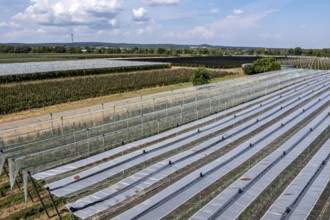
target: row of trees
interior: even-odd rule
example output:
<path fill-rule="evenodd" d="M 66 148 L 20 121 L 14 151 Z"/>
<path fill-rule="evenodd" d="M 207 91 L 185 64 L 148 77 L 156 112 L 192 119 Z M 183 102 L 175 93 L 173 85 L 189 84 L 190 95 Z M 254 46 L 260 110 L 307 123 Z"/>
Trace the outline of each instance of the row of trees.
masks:
<path fill-rule="evenodd" d="M 224 51 L 220 49 L 196 48 L 197 49 L 191 48 L 166 49 L 164 48 L 140 48 L 136 47 L 132 48 L 120 48 L 116 47 L 112 48 L 102 47 L 87 47 L 85 48 L 74 46 L 67 47 L 63 46 L 38 46 L 34 47 L 26 46 L 20 46 L 2 45 L 0 48 L 0 53 L 69 53 L 73 54 L 80 53 L 108 54 L 154 54 L 173 55 L 173 56 L 186 54 L 193 55 L 211 55 L 218 56 L 223 55 Z"/>
<path fill-rule="evenodd" d="M 156 54 L 176 56 L 185 55 L 193 55 L 191 56 L 204 55 L 216 56 L 227 55 L 263 55 L 286 56 L 290 55 L 301 56 L 301 55 L 308 56 L 319 56 L 330 57 L 330 49 L 303 49 L 299 47 L 287 49 L 278 49 L 256 48 L 210 48 L 206 47 L 202 48 L 192 48 L 188 47 L 184 48 L 169 49 L 161 48 L 140 48 L 136 47 L 132 48 L 121 48 L 115 47 L 111 48 L 105 47 L 88 47 L 84 48 L 76 46 L 71 46 L 67 47 L 63 46 L 37 46 L 33 47 L 29 46 L 22 46 L 2 45 L 0 48 L 0 53 L 69 53 L 73 54 L 78 53 L 111 54 Z"/>
<path fill-rule="evenodd" d="M 174 70 L 170 69 L 162 69 L 164 70 L 145 71 L 100 75 L 74 77 L 64 78 L 60 80 L 49 80 L 26 82 L 0 85 L 0 115 L 12 113 L 30 109 L 44 107 L 57 104 L 69 102 L 112 94 L 131 91 L 149 87 L 162 86 L 188 82 L 190 82 L 195 70 L 189 69 L 178 69 Z M 235 73 L 220 71 L 210 71 L 209 73 L 211 78 L 217 78 L 235 74 Z"/>

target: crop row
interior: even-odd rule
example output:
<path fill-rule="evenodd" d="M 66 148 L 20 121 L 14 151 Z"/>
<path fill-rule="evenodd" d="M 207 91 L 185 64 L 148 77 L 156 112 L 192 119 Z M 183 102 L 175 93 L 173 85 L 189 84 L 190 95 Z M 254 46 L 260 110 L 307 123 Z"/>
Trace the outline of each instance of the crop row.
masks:
<path fill-rule="evenodd" d="M 154 176 L 154 177 L 148 180 L 148 182 L 147 186 L 145 181 L 145 183 L 141 183 L 142 185 L 135 188 L 131 190 L 133 194 L 134 189 L 135 190 L 143 188 L 141 187 L 149 186 L 150 183 L 152 183 L 157 180 L 160 179 L 160 176 Z M 153 168 L 148 168 L 143 172 L 139 174 L 138 174 L 134 177 L 133 175 L 130 180 L 136 180 L 136 178 L 144 177 L 148 172 L 156 170 Z M 174 160 L 170 159 L 168 161 L 165 161 L 162 163 L 164 167 L 166 164 L 166 162 L 171 166 L 172 163 L 175 164 L 177 160 L 173 158 L 173 159 Z M 98 195 L 94 197 L 92 199 L 92 197 L 84 199 L 84 205 L 88 200 L 92 205 L 94 204 L 93 202 L 97 196 L 98 199 Z M 112 203 L 118 200 L 118 199 L 122 199 L 122 197 L 118 196 L 118 198 L 113 198 L 109 196 L 109 203 Z M 221 141 L 221 143 L 219 143 L 213 146 L 212 148 L 215 149 L 219 147 L 218 145 L 221 145 L 226 144 L 226 141 L 225 142 Z M 146 156 L 146 158 L 154 152 L 149 152 L 149 150 L 146 150 L 145 158 Z M 72 207 L 76 207 L 80 209 L 79 207 L 81 207 L 81 203 L 80 202 L 76 202 L 78 203 Z M 116 186 L 113 187 L 118 187 L 123 186 L 127 187 L 125 186 L 128 184 L 120 183 Z M 103 200 L 99 202 L 96 204 L 101 205 L 98 207 L 103 207 Z M 163 174 L 159 174 L 162 176 L 166 176 L 166 175 L 169 171 Z M 86 179 L 85 178 L 85 175 L 84 177 L 82 173 L 81 175 L 81 179 Z M 233 131 L 237 132 L 241 130 L 240 129 L 236 129 Z M 284 110 L 284 104 L 282 109 L 282 107 L 281 106 L 280 111 Z M 128 181 L 124 183 L 128 183 L 131 184 L 131 181 L 127 180 Z M 302 107 L 299 107 L 299 114 L 300 114 L 301 110 L 300 109 Z M 231 137 L 228 137 L 229 138 L 232 140 L 234 138 L 227 134 Z M 156 218 L 160 217 L 161 214 L 160 213 L 158 217 L 153 216 Z M 275 126 L 273 127 L 277 129 L 275 131 L 278 129 L 277 126 Z M 203 129 L 201 128 L 200 132 L 203 132 Z M 161 206 L 160 208 L 165 208 L 165 206 Z M 260 118 L 260 123 L 264 123 L 261 120 Z M 281 116 L 280 112 L 279 114 L 278 112 L 278 116 Z M 274 118 L 270 117 L 269 120 L 273 119 Z M 158 167 L 162 167 L 160 163 Z M 177 168 L 178 165 L 173 166 L 176 168 Z M 162 193 L 163 195 L 167 195 L 166 193 Z M 218 139 L 221 139 L 221 136 L 219 136 Z M 245 145 L 243 146 L 241 146 L 241 148 L 244 147 L 245 149 Z M 244 134 L 245 130 L 242 129 Z M 205 150 L 206 155 L 208 155 L 209 151 L 207 154 Z M 181 182 L 185 182 L 184 180 L 180 181 Z M 266 116 L 265 114 L 265 118 L 269 118 Z M 102 194 L 103 196 L 103 192 L 98 194 Z M 301 98 L 301 102 L 302 100 L 304 98 Z M 242 125 L 243 127 L 247 125 Z M 227 136 L 225 136 L 225 137 L 227 140 Z M 206 146 L 206 142 L 204 146 L 202 147 Z M 173 163 L 168 162 L 169 161 L 173 161 L 171 162 Z M 108 204 L 108 200 L 106 203 Z M 191 152 L 195 152 L 195 149 L 194 151 Z M 187 180 L 186 183 L 184 184 L 187 184 Z M 303 113 L 301 113 L 301 114 L 305 114 Z M 200 146 L 201 148 L 202 146 L 202 145 Z M 206 179 L 208 179 L 207 176 Z M 170 191 L 173 192 L 173 191 L 174 190 Z M 90 211 L 92 209 L 91 207 Z M 261 143 L 260 145 L 262 146 Z M 174 145 L 169 145 L 172 146 Z M 147 200 L 150 201 L 152 200 Z M 300 100 L 299 98 L 298 100 Z M 311 106 L 313 106 L 312 104 Z M 252 143 L 254 143 L 253 141 Z M 256 150 L 258 150 L 257 148 Z M 207 161 L 209 161 L 208 159 Z M 171 168 L 173 169 L 175 168 Z M 82 181 L 84 180 L 80 180 Z M 111 189 L 110 191 L 112 191 Z M 137 194 L 139 194 L 138 192 Z M 107 206 L 106 204 L 105 206 Z M 87 213 L 86 211 L 85 213 Z M 260 139 L 260 136 L 259 137 Z M 116 193 L 117 195 L 117 192 Z M 125 194 L 126 196 L 126 193 Z"/>
<path fill-rule="evenodd" d="M 135 90 L 145 88 L 156 86 L 163 86 L 173 84 L 189 82 L 193 73 L 193 70 L 183 69 L 178 70 L 163 70 L 113 74 L 73 78 L 67 78 L 59 80 L 50 80 L 35 82 L 29 82 L 5 85 L 0 85 L 0 114 L 8 114 L 34 108 L 39 108 L 61 103 L 71 102 L 79 100 Z M 212 77 L 216 78 L 231 75 L 236 73 L 221 72 L 219 71 L 212 71 Z"/>
<path fill-rule="evenodd" d="M 223 118 L 224 123 L 227 119 L 228 120 L 237 125 L 237 128 L 232 130 L 232 131 L 227 133 L 227 131 L 225 136 L 217 135 L 217 137 L 220 141 L 221 137 L 225 137 L 226 141 L 221 141 L 220 145 L 224 145 L 227 144 L 227 136 L 231 141 L 236 134 L 241 133 L 243 133 L 240 135 L 246 135 L 243 137 L 249 138 L 259 133 L 259 132 L 255 131 L 248 133 L 246 129 L 240 129 L 247 126 L 249 127 L 250 125 L 256 127 L 252 129 L 259 129 L 263 130 L 267 127 L 265 126 L 260 127 L 261 125 L 262 124 L 267 122 L 265 121 L 269 121 L 269 125 L 273 123 L 270 121 L 278 121 L 278 119 L 283 118 L 285 114 L 281 115 L 281 113 L 285 112 L 290 108 L 292 107 L 289 106 L 295 106 L 293 110 L 289 109 L 290 113 L 298 108 L 301 115 L 310 112 L 309 108 L 306 107 L 306 113 L 301 109 L 307 98 L 313 100 L 313 99 L 318 100 L 315 93 L 318 93 L 319 91 L 314 89 L 318 88 L 324 92 L 328 91 L 327 87 L 320 86 L 323 85 L 322 80 L 321 82 L 312 80 L 310 81 L 305 79 L 306 88 L 303 82 L 300 86 L 300 87 L 295 88 L 296 85 L 291 87 L 291 90 L 285 92 L 282 90 L 276 92 L 276 97 L 274 93 L 273 96 L 264 97 L 260 100 L 258 101 L 262 101 L 262 104 L 256 102 L 254 106 L 250 106 L 250 109 L 246 109 L 240 113 L 234 112 L 227 118 Z M 171 170 L 175 168 L 182 162 L 182 164 L 187 163 L 191 164 L 191 160 L 181 160 L 178 153 L 183 153 L 187 150 L 192 148 L 193 146 L 195 149 L 195 144 L 199 143 L 195 143 L 187 142 L 188 147 L 183 149 L 179 151 L 172 151 L 173 155 L 177 154 L 175 157 L 180 160 L 169 158 L 174 156 L 170 155 L 166 155 L 166 159 L 164 164 L 166 167 L 168 163 L 170 168 L 172 164 L 178 164 L 174 166 L 169 170 Z M 168 185 L 173 185 L 174 183 L 173 181 L 179 180 L 180 181 L 179 179 L 186 175 L 186 171 L 182 170 L 179 171 L 173 175 L 171 175 L 171 179 L 166 178 L 167 183 L 163 186 L 162 186 L 158 189 L 155 183 L 156 190 L 155 191 L 151 191 L 151 193 L 148 193 L 147 197 L 153 196 L 159 190 L 163 187 L 167 187 L 166 184 Z M 204 152 L 200 152 L 201 154 L 201 159 L 207 155 L 211 156 L 206 158 L 211 158 L 217 159 L 221 157 L 229 152 L 229 148 L 228 147 L 228 151 L 223 148 L 215 155 L 210 153 L 217 149 L 219 144 L 218 142 L 215 146 L 210 146 L 212 147 L 207 150 L 206 148 Z M 198 164 L 198 167 L 204 166 L 204 163 L 210 163 L 211 160 L 204 160 L 204 162 L 200 164 L 199 163 L 195 166 L 191 166 L 189 165 L 191 170 L 196 173 L 199 175 L 199 171 L 197 172 L 194 171 Z M 242 116 L 247 118 L 245 119 L 248 120 L 250 114 L 251 118 L 253 113 L 257 115 L 257 120 L 255 119 L 251 120 L 252 123 L 242 120 Z M 206 129 L 199 127 L 198 132 L 191 132 L 195 135 L 201 135 L 205 133 Z M 151 164 L 147 163 L 141 163 L 141 168 L 137 168 L 138 170 L 141 169 L 145 168 L 147 169 L 141 173 L 143 173 L 146 171 Z M 148 150 L 142 155 L 143 158 L 144 156 L 146 161 L 153 152 Z M 79 176 L 80 174 L 74 178 L 78 184 L 78 182 L 84 182 L 84 176 Z M 235 175 L 232 171 L 229 178 L 233 180 L 238 178 L 240 176 L 236 173 Z M 195 154 L 195 159 L 198 159 L 197 151 L 193 150 L 190 151 L 185 153 L 192 153 L 194 156 Z M 273 112 L 277 114 L 279 118 L 275 118 L 275 117 L 272 113 L 272 117 L 268 117 L 268 115 L 272 112 Z M 129 203 L 129 206 L 126 206 L 127 209 L 131 205 L 138 204 L 134 200 L 132 203 Z M 93 193 L 94 187 L 89 187 L 90 192 L 88 192 L 88 194 Z M 274 103 L 276 102 L 278 106 L 278 108 L 274 108 L 270 105 L 276 104 Z M 211 176 L 209 177 L 205 176 L 200 178 L 201 180 L 211 178 Z M 153 179 L 151 179 L 147 181 L 149 186 L 149 183 L 156 180 L 157 178 Z M 265 153 L 257 153 L 260 154 L 260 158 L 258 158 L 258 160 L 266 155 L 263 154 Z M 204 144 L 200 145 L 200 149 L 208 146 Z M 297 96 L 301 93 L 304 94 L 305 92 L 307 93 L 303 96 L 299 96 L 299 100 Z M 285 128 L 287 127 L 286 120 L 283 125 L 281 126 Z M 172 145 L 174 147 L 178 144 L 174 144 L 169 146 L 165 147 L 169 149 Z M 146 199 L 146 197 L 142 198 L 143 196 L 140 198 L 141 202 Z M 142 149 L 146 149 L 148 148 L 143 148 L 138 151 L 142 154 Z M 275 147 L 273 146 L 269 146 L 269 149 L 273 149 Z M 289 96 L 293 99 L 291 100 L 285 100 L 290 97 Z M 124 157 L 128 156 L 126 152 L 122 152 L 125 153 Z M 196 206 L 198 210 L 202 207 L 198 206 Z M 206 174 L 203 169 L 202 175 Z M 208 195 L 202 194 L 203 198 Z M 260 114 L 257 112 L 259 111 L 263 112 Z M 160 158 L 155 161 L 159 162 Z M 324 79 L 324 77 L 320 77 L 320 79 Z M 234 145 L 230 144 L 230 146 L 234 147 Z M 244 165 L 248 165 L 248 163 L 244 163 Z M 243 169 L 238 173 L 242 173 Z M 136 179 L 134 176 L 130 178 Z M 138 197 L 140 193 L 136 193 Z M 233 136 L 233 137 L 230 136 L 231 132 Z M 281 143 L 283 143 L 283 140 L 280 140 Z M 212 193 L 212 190 L 207 191 Z M 138 188 L 135 188 L 131 190 L 135 190 Z M 128 198 L 128 200 L 126 201 L 128 201 L 132 198 Z M 41 208 L 38 212 L 42 211 Z M 315 94 L 315 98 L 313 94 L 313 92 Z M 316 106 L 312 108 L 316 108 L 318 106 Z M 220 125 L 218 121 L 216 123 Z M 159 175 L 156 172 L 155 175 Z M 18 216 L 22 216 L 19 213 Z M 299 103 L 301 104 L 297 105 L 295 105 Z M 291 132 L 286 132 L 289 133 L 293 133 Z M 138 174 L 137 176 L 141 177 Z M 308 83 L 307 85 L 307 81 L 309 81 Z M 311 105 L 309 106 L 313 106 L 315 105 Z M 273 126 L 274 128 L 277 126 Z M 262 138 L 261 136 L 258 138 Z M 251 142 L 249 143 L 253 143 L 255 142 Z M 196 197 L 197 199 L 198 201 L 198 197 Z M 287 104 L 283 103 L 286 102 Z M 290 114 L 289 112 L 286 113 Z M 276 137 L 277 135 L 273 136 Z M 297 121 L 299 121 L 298 118 Z M 281 124 L 280 121 L 279 124 Z M 230 129 L 230 127 L 227 128 Z M 134 172 L 133 173 L 130 174 L 134 174 Z M 272 97 L 271 99 L 269 98 Z M 245 103 L 248 104 L 250 103 Z M 261 128 L 256 128 L 259 127 Z M 178 138 L 180 137 L 175 137 Z M 190 159 L 192 158 L 191 156 Z M 85 163 L 84 166 L 86 165 Z M 180 172 L 183 171 L 185 172 Z M 79 181 L 77 180 L 80 179 Z M 106 186 L 101 186 L 104 187 Z M 177 212 L 178 213 L 181 211 Z"/>
<path fill-rule="evenodd" d="M 0 53 L 0 63 L 15 63 L 38 62 L 60 61 L 71 60 L 78 60 L 95 59 L 116 58 L 121 57 L 119 58 L 140 57 L 158 57 L 163 56 L 165 55 L 157 54 L 90 54 L 86 53 L 80 54 L 75 54 L 41 53 L 26 53 L 28 54 L 22 53 L 11 53 L 9 54 L 5 53 Z"/>
<path fill-rule="evenodd" d="M 230 172 L 241 163 L 249 159 L 253 155 L 257 153 L 270 143 L 273 139 L 278 137 L 278 134 L 273 133 L 269 133 L 269 128 L 267 132 L 263 132 L 250 139 L 250 148 L 249 146 L 249 142 L 245 142 L 229 152 L 220 157 L 217 157 L 218 161 L 214 161 L 201 169 L 197 169 L 192 175 L 189 175 L 165 189 L 161 192 L 148 199 L 148 203 L 147 201 L 137 204 L 136 207 L 118 216 L 118 219 L 124 219 L 133 217 L 140 218 L 156 218 L 162 216 L 166 216 L 171 211 L 176 207 L 184 203 L 190 198 L 195 195 L 217 179 Z M 235 219 L 232 217 L 221 216 L 221 219 Z M 212 204 L 214 209 L 221 208 L 221 205 L 217 206 Z M 235 189 L 236 193 L 238 188 L 234 187 L 229 187 L 229 189 Z M 277 131 L 283 129 L 275 124 L 275 127 L 278 127 Z M 230 211 L 236 212 L 238 209 L 230 209 Z M 245 203 L 239 207 L 244 208 Z M 82 212 L 76 212 L 77 216 Z M 207 219 L 199 217 L 195 219 Z M 242 204 L 241 200 L 240 202 L 235 205 Z M 290 120 L 289 128 L 292 124 Z M 286 128 L 281 131 L 284 132 Z M 90 210 L 89 208 L 84 211 Z M 263 135 L 267 134 L 267 136 Z M 209 213 L 208 211 L 204 211 Z"/>
<path fill-rule="evenodd" d="M 0 84 L 3 84 L 16 82 L 38 80 L 51 79 L 65 77 L 70 77 L 83 76 L 103 74 L 115 73 L 119 73 L 133 71 L 163 69 L 171 67 L 167 64 L 154 64 L 131 66 L 119 66 L 100 68 L 96 68 L 92 65 L 89 67 L 83 68 L 76 66 L 77 69 L 59 70 L 53 67 L 52 70 L 40 72 L 37 71 L 37 68 L 41 68 L 38 66 L 26 66 L 22 69 L 18 68 L 17 70 L 14 64 L 13 69 L 6 71 L 6 66 L 2 66 L 7 64 L 1 64 L 0 68 L 3 69 L 0 73 Z"/>
<path fill-rule="evenodd" d="M 210 56 L 206 57 L 188 57 L 166 58 L 145 58 L 129 59 L 132 60 L 136 61 L 157 62 L 167 62 L 177 66 L 191 66 L 195 67 L 200 66 L 204 66 L 212 68 L 237 68 L 242 66 L 242 64 L 249 63 L 251 63 L 256 60 L 260 58 L 261 57 L 253 56 Z"/>
<path fill-rule="evenodd" d="M 311 69 L 324 70 L 329 70 L 330 68 L 330 59 L 328 58 L 322 58 L 309 57 L 305 58 L 295 58 L 279 59 L 280 64 L 287 65 L 291 65 L 297 68 Z"/>

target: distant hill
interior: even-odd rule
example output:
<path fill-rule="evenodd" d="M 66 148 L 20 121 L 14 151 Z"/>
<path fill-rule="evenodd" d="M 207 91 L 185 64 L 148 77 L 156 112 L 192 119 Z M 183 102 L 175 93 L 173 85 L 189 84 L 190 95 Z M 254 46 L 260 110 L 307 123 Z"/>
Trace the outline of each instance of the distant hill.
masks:
<path fill-rule="evenodd" d="M 237 49 L 235 48 L 244 49 L 254 49 L 263 48 L 261 47 L 252 47 L 230 46 L 217 46 L 205 44 L 197 45 L 192 45 L 170 44 L 139 44 L 121 43 L 117 43 L 95 42 L 77 42 L 75 43 L 34 43 L 30 44 L 26 43 L 5 43 L 7 44 L 0 43 L 0 45 L 2 45 L 23 46 L 24 45 L 33 47 L 38 46 L 64 46 L 93 47 L 105 47 L 118 48 L 116 47 L 123 48 L 135 48 L 133 47 L 142 48 L 162 48 L 169 49 L 190 48 L 205 48 L 214 49 L 219 48 L 224 49 Z M 276 49 L 280 49 L 282 48 L 278 48 Z"/>

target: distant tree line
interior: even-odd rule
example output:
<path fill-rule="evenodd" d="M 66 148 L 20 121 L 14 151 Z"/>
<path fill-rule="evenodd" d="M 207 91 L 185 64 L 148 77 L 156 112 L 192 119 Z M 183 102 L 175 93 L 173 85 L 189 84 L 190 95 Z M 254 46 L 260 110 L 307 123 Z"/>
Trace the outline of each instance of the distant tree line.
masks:
<path fill-rule="evenodd" d="M 198 49 L 190 48 L 167 49 L 163 48 L 140 48 L 136 47 L 132 48 L 122 48 L 114 47 L 116 48 L 100 47 L 88 47 L 84 48 L 76 46 L 64 47 L 66 46 L 37 46 L 33 47 L 29 46 L 22 46 L 2 45 L 0 48 L 0 53 L 67 53 L 76 54 L 80 53 L 101 54 L 156 54 L 176 56 L 183 55 L 188 54 L 186 55 L 191 55 L 195 56 L 200 55 L 209 55 L 218 56 L 223 55 L 224 51 L 220 49 L 196 48 Z"/>
<path fill-rule="evenodd" d="M 120 48 L 116 47 L 112 48 L 104 47 L 88 47 L 84 48 L 76 46 L 28 46 L 24 45 L 20 46 L 6 45 L 0 45 L 0 53 L 64 53 L 77 54 L 81 53 L 98 54 L 156 54 L 172 56 L 183 56 L 187 55 L 194 56 L 211 56 L 234 55 L 252 55 L 259 56 L 263 55 L 270 56 L 307 56 L 330 57 L 330 49 L 304 49 L 299 47 L 287 49 L 279 49 L 257 48 L 238 48 L 234 47 L 222 48 L 210 48 L 206 47 L 196 48 L 178 48 L 174 49 L 156 48 L 140 48 L 136 47 L 132 48 Z"/>

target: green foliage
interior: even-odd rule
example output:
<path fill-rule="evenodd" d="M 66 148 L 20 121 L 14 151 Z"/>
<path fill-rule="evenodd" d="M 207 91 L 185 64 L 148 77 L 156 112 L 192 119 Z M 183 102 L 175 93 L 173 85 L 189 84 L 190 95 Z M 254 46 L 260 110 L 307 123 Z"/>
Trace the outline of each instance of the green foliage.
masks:
<path fill-rule="evenodd" d="M 249 75 L 261 73 L 271 71 L 280 70 L 281 68 L 280 64 L 278 64 L 274 58 L 268 57 L 264 57 L 266 58 L 262 58 L 255 61 L 250 65 L 246 66 L 244 69 L 245 74 Z"/>
<path fill-rule="evenodd" d="M 55 80 L 47 80 L 27 82 L 15 83 L 0 85 L 0 115 L 12 113 L 35 108 L 39 108 L 57 104 L 108 95 L 118 93 L 131 91 L 145 88 L 189 82 L 193 74 L 193 70 L 189 69 L 178 69 L 174 70 L 170 69 L 162 69 L 164 70 L 145 71 L 126 73 L 109 74 L 103 75 L 85 76 L 70 78 L 72 77 Z M 231 73 L 218 71 L 212 71 L 211 74 L 214 78 L 227 76 L 235 73 Z"/>
<path fill-rule="evenodd" d="M 294 48 L 294 55 L 302 55 L 303 53 L 303 52 L 302 48 L 298 47 Z"/>
<path fill-rule="evenodd" d="M 210 82 L 211 78 L 210 72 L 204 67 L 199 67 L 198 69 L 194 71 L 194 73 L 192 77 L 192 82 L 194 86 L 200 85 L 207 84 Z"/>

